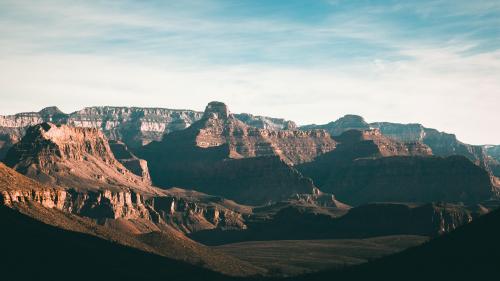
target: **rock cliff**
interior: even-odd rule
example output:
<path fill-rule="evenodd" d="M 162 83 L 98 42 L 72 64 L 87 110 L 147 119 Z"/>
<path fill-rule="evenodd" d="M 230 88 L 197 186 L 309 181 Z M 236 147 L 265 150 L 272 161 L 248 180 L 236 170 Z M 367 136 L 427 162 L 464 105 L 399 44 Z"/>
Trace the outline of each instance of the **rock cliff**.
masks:
<path fill-rule="evenodd" d="M 111 150 L 118 161 L 122 164 L 130 171 L 136 175 L 142 178 L 145 182 L 151 183 L 151 180 L 147 163 L 147 161 L 139 158 L 133 154 L 123 142 L 110 140 L 109 143 Z"/>
<path fill-rule="evenodd" d="M 149 161 L 152 180 L 156 185 L 165 187 L 180 186 L 230 198 L 246 204 L 261 204 L 284 199 L 296 193 L 311 193 L 314 187 L 311 181 L 305 178 L 287 164 L 310 161 L 322 153 L 334 149 L 335 143 L 325 131 L 309 131 L 285 130 L 277 131 L 256 128 L 248 126 L 234 117 L 223 103 L 212 102 L 207 107 L 202 118 L 187 129 L 166 135 L 161 142 L 153 142 L 139 150 L 139 156 Z"/>
<path fill-rule="evenodd" d="M 0 204 L 11 206 L 18 204 L 40 204 L 44 207 L 57 209 L 69 213 L 103 222 L 110 220 L 124 219 L 132 221 L 137 220 L 144 220 L 156 224 L 165 224 L 175 228 L 185 233 L 196 231 L 216 228 L 227 229 L 245 229 L 246 227 L 243 216 L 252 210 L 249 208 L 221 198 L 200 193 L 186 191 L 181 189 L 169 189 L 158 195 L 144 194 L 132 191 L 112 191 L 108 189 L 92 190 L 79 190 L 43 185 L 22 175 L 0 163 Z"/>
<path fill-rule="evenodd" d="M 179 132 L 173 137 L 177 144 L 184 141 L 190 145 L 194 142 L 195 148 L 207 149 L 227 146 L 228 150 L 224 157 L 235 159 L 265 156 L 277 156 L 289 164 L 295 164 L 310 161 L 320 154 L 333 150 L 335 147 L 335 141 L 323 130 L 304 131 L 294 130 L 277 130 L 262 129 L 249 126 L 237 119 L 234 115 L 230 113 L 226 105 L 219 102 L 212 102 L 207 107 L 202 118 L 185 131 Z M 162 142 L 164 143 L 173 142 L 168 139 Z"/>
<path fill-rule="evenodd" d="M 451 156 L 447 158 L 431 156 L 431 149 L 419 142 L 413 144 L 400 142 L 382 135 L 378 129 L 362 131 L 356 130 L 347 131 L 334 139 L 339 143 L 336 149 L 318 157 L 312 162 L 296 166 L 304 175 L 312 178 L 321 191 L 334 193 L 340 201 L 353 205 L 384 201 L 401 202 L 433 202 L 437 201 L 454 202 L 463 201 L 476 203 L 494 196 L 495 191 L 490 182 L 490 178 L 486 170 L 474 164 L 464 156 Z"/>
<path fill-rule="evenodd" d="M 124 142 L 129 148 L 133 149 L 154 141 L 160 141 L 163 135 L 170 132 L 185 129 L 202 117 L 203 113 L 191 110 L 182 110 L 159 108 L 119 107 L 103 106 L 105 107 L 90 107 L 68 114 L 63 113 L 56 107 L 45 108 L 38 112 L 21 113 L 8 116 L 0 116 L 0 160 L 4 157 L 7 151 L 11 146 L 22 138 L 27 127 L 46 122 L 50 122 L 58 124 L 65 124 L 78 127 L 100 128 L 109 139 Z M 250 126 L 274 130 L 285 129 L 292 129 L 296 127 L 294 122 L 282 119 L 242 113 L 233 115 Z"/>
<path fill-rule="evenodd" d="M 300 129 L 324 129 L 329 132 L 332 136 L 339 136 L 344 132 L 353 129 L 359 130 L 378 129 L 383 135 L 404 143 L 423 144 L 429 147 L 434 155 L 444 157 L 454 155 L 461 155 L 466 157 L 478 165 L 484 168 L 496 176 L 500 176 L 500 160 L 495 158 L 494 149 L 488 149 L 487 147 L 471 145 L 459 141 L 455 135 L 442 132 L 431 128 L 427 128 L 420 124 L 405 124 L 386 122 L 381 122 L 367 123 L 361 116 L 353 115 L 347 115 L 333 122 L 323 125 L 308 125 L 300 127 Z"/>
<path fill-rule="evenodd" d="M 298 165 L 297 169 L 305 175 L 312 178 L 315 184 L 319 187 L 323 186 L 331 174 L 342 167 L 350 166 L 354 160 L 362 158 L 376 158 L 394 156 L 427 156 L 432 154 L 430 148 L 423 144 L 419 143 L 403 143 L 387 137 L 381 134 L 379 130 L 375 129 L 369 130 L 349 130 L 334 138 L 337 143 L 336 149 L 327 153 L 318 156 L 314 161 Z"/>
<path fill-rule="evenodd" d="M 9 166 L 22 173 L 43 183 L 65 187 L 90 190 L 99 190 L 104 188 L 112 190 L 127 190 L 131 189 L 137 191 L 155 193 L 155 189 L 150 187 L 149 178 L 142 178 L 135 175 L 124 167 L 120 162 L 116 160 L 109 146 L 107 139 L 99 129 L 93 128 L 77 128 L 64 125 L 56 125 L 52 123 L 43 123 L 28 128 L 24 137 L 10 149 L 4 162 Z"/>
<path fill-rule="evenodd" d="M 375 128 L 379 128 L 382 133 L 387 136 L 404 142 L 420 142 L 425 144 L 431 148 L 434 155 L 444 157 L 454 155 L 461 155 L 466 157 L 478 165 L 491 172 L 491 170 L 486 151 L 482 146 L 476 146 L 467 144 L 459 141 L 455 135 L 439 131 L 435 129 L 425 127 L 419 124 L 404 124 L 384 122 L 376 122 L 369 125 Z"/>

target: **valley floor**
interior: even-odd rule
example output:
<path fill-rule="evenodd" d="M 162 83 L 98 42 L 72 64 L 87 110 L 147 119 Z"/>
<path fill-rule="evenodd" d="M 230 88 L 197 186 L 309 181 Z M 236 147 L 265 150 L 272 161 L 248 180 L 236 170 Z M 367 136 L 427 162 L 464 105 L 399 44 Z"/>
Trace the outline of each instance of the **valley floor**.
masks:
<path fill-rule="evenodd" d="M 219 250 L 260 267 L 268 270 L 271 275 L 285 275 L 289 276 L 303 273 L 347 266 L 361 263 L 398 252 L 407 248 L 420 245 L 429 239 L 424 236 L 401 235 L 397 236 L 388 236 L 365 239 L 342 239 L 320 240 L 289 240 L 267 241 L 255 241 L 229 244 L 213 247 Z"/>

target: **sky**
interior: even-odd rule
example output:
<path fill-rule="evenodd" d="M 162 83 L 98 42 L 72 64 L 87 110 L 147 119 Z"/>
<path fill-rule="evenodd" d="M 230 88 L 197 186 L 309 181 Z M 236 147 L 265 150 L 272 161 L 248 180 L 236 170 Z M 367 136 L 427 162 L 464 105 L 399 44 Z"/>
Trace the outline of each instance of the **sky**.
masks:
<path fill-rule="evenodd" d="M 202 110 L 209 101 L 224 101 L 232 112 L 245 112 L 289 119 L 301 124 L 325 124 L 347 114 L 361 114 L 368 122 L 383 121 L 415 123 L 456 134 L 460 140 L 474 144 L 500 144 L 500 1 L 431 0 L 409 1 L 276 0 L 90 1 L 48 1 L 0 0 L 0 115 L 37 110 L 54 104 L 67 113 L 87 106 L 110 105 L 178 108 Z"/>

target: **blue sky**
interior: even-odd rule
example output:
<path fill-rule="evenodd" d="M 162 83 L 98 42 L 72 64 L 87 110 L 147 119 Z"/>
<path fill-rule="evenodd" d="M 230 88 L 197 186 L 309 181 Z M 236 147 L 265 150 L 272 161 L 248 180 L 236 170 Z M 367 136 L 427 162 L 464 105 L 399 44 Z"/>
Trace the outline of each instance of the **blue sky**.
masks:
<path fill-rule="evenodd" d="M 328 122 L 348 113 L 360 114 L 370 121 L 416 122 L 457 134 L 460 139 L 473 143 L 500 143 L 500 130 L 491 130 L 500 120 L 500 1 L 425 0 L 421 1 L 262 0 L 242 1 L 189 0 L 179 1 L 13 1 L 0 0 L 0 114 L 39 110 L 43 106 L 56 105 L 68 112 L 87 106 L 100 105 L 120 105 L 202 109 L 211 100 L 225 101 L 233 112 L 248 112 L 292 119 L 300 124 Z"/>

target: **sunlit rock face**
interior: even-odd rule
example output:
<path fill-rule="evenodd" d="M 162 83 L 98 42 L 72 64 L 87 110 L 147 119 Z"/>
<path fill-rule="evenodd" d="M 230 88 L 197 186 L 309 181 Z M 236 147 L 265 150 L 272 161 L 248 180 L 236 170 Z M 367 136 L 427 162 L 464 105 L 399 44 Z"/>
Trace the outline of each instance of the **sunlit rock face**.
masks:
<path fill-rule="evenodd" d="M 43 183 L 64 187 L 91 190 L 106 188 L 112 190 L 134 190 L 148 192 L 155 192 L 150 186 L 149 177 L 138 177 L 126 168 L 114 157 L 106 137 L 99 129 L 73 127 L 65 125 L 58 125 L 46 122 L 28 128 L 24 137 L 10 149 L 5 159 L 6 164 L 19 172 Z"/>
<path fill-rule="evenodd" d="M 14 208 L 20 204 L 26 206 L 35 203 L 47 208 L 51 208 L 104 222 L 108 220 L 123 219 L 132 221 L 136 220 L 147 221 L 153 224 L 166 224 L 186 233 L 214 228 L 229 229 L 245 229 L 246 227 L 243 215 L 249 212 L 248 208 L 222 198 L 180 189 L 177 188 L 165 191 L 160 194 L 154 194 L 131 190 L 110 190 L 105 187 L 85 190 L 44 185 L 23 175 L 0 163 L 0 203 Z"/>

